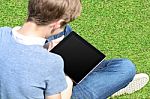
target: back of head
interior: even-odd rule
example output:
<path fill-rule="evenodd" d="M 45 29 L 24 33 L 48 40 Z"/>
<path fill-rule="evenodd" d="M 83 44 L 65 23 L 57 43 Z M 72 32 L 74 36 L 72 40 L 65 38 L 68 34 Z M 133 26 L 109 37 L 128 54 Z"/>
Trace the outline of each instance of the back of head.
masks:
<path fill-rule="evenodd" d="M 81 11 L 81 4 L 80 0 L 29 0 L 28 11 L 28 17 L 27 22 L 33 22 L 37 24 L 38 25 L 47 25 L 51 23 L 52 22 L 56 21 L 60 19 L 62 19 L 65 21 L 61 24 L 64 25 L 72 21 L 80 15 Z"/>

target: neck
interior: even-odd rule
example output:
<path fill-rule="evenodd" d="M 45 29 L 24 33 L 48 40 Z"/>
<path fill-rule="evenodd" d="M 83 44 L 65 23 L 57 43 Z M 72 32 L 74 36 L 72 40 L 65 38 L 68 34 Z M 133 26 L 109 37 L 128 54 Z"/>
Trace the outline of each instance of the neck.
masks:
<path fill-rule="evenodd" d="M 39 26 L 34 23 L 30 22 L 27 22 L 23 24 L 22 28 L 18 30 L 18 33 L 22 34 L 26 36 L 34 36 L 38 37 L 47 38 L 47 33 L 48 35 L 51 31 L 49 27 L 47 26 Z"/>

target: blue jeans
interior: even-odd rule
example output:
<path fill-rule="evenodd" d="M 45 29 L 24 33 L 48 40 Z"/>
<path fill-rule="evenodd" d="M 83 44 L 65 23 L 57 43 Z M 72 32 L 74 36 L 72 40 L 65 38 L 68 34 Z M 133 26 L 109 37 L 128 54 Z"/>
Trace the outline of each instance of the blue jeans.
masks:
<path fill-rule="evenodd" d="M 99 64 L 97 68 L 92 72 L 79 84 L 73 87 L 72 99 L 105 99 L 121 89 L 127 86 L 132 80 L 135 75 L 136 71 L 135 66 L 130 60 L 126 59 L 114 59 L 110 60 L 105 60 L 100 64 Z M 65 32 L 63 32 L 55 36 L 54 39 L 58 37 L 60 37 L 60 35 L 67 35 L 72 31 L 69 25 L 67 25 L 65 31 L 67 31 L 67 33 Z"/>

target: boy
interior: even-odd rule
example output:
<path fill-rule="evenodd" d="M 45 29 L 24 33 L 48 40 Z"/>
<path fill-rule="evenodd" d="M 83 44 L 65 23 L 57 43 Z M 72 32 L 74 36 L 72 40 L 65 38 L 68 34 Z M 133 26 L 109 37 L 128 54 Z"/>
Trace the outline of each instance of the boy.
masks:
<path fill-rule="evenodd" d="M 63 70 L 63 61 L 61 57 L 53 53 L 49 53 L 46 49 L 50 50 L 58 43 L 64 38 L 62 37 L 57 39 L 56 38 L 62 35 L 66 36 L 69 32 L 57 34 L 62 31 L 64 26 L 69 22 L 72 21 L 80 15 L 81 9 L 81 4 L 79 0 L 29 0 L 29 13 L 28 17 L 27 22 L 24 23 L 22 27 L 16 27 L 12 29 L 7 27 L 5 27 L 0 29 L 0 50 L 1 54 L 0 59 L 0 82 L 1 86 L 0 87 L 0 98 L 3 99 L 68 99 L 72 96 L 73 99 L 104 99 L 110 96 L 114 93 L 127 85 L 133 78 L 135 74 L 135 67 L 132 62 L 126 59 L 117 59 L 109 60 L 105 61 L 99 66 L 81 83 L 77 85 L 73 88 L 73 95 L 72 92 L 72 83 L 69 77 L 65 77 Z M 46 44 L 45 42 L 48 37 L 51 42 Z M 43 46 L 46 48 L 44 50 Z M 57 40 L 51 40 L 55 39 Z"/>
<path fill-rule="evenodd" d="M 67 87 L 66 78 L 63 69 L 64 65 L 63 60 L 60 56 L 49 52 L 45 49 L 43 47 L 47 38 L 50 36 L 57 34 L 62 30 L 66 23 L 72 21 L 80 15 L 81 9 L 81 5 L 80 0 L 29 0 L 28 11 L 28 16 L 27 20 L 22 27 L 17 27 L 13 28 L 6 27 L 0 28 L 0 71 L 1 69 L 0 76 L 0 99 L 63 99 L 69 99 L 71 95 L 71 91 L 69 97 L 63 96 L 63 92 Z M 62 96 L 60 95 L 62 91 Z"/>

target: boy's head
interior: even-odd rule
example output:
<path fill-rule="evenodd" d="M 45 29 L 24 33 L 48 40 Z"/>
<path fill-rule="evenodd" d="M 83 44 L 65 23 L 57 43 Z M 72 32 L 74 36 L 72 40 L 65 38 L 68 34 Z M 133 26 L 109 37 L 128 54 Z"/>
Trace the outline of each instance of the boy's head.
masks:
<path fill-rule="evenodd" d="M 64 21 L 61 22 L 62 27 L 63 26 L 68 23 L 72 21 L 77 17 L 80 15 L 81 11 L 81 4 L 80 0 L 29 0 L 28 11 L 28 15 L 29 13 L 28 17 L 27 22 L 33 22 L 37 24 L 38 25 L 47 25 L 53 22 L 60 20 L 60 19 Z"/>

